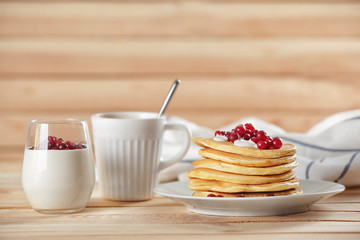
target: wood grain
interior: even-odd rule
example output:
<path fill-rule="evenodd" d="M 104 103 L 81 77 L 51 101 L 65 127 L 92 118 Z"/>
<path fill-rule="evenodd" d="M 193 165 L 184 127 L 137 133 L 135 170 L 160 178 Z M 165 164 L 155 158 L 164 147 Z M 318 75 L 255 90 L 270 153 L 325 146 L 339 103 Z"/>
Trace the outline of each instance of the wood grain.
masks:
<path fill-rule="evenodd" d="M 187 36 L 214 36 L 229 37 L 233 36 L 246 37 L 282 37 L 286 36 L 297 37 L 311 36 L 316 37 L 358 37 L 360 33 L 359 27 L 360 19 L 359 13 L 360 9 L 358 2 L 335 1 L 332 5 L 320 0 L 316 5 L 313 1 L 264 1 L 256 4 L 252 1 L 153 1 L 139 1 L 135 4 L 131 1 L 109 1 L 105 4 L 100 2 L 88 1 L 73 3 L 65 1 L 54 1 L 50 4 L 43 4 L 39 0 L 23 9 L 23 3 L 9 2 L 0 2 L 0 35 L 22 37 L 32 36 L 43 37 L 53 36 L 58 37 L 110 37 L 133 36 L 139 37 L 150 36 L 180 37 Z"/>
<path fill-rule="evenodd" d="M 120 238 L 133 239 L 170 239 L 186 238 L 191 239 L 215 239 L 220 237 L 224 239 L 234 239 L 242 237 L 249 239 L 287 239 L 292 238 L 333 239 L 340 237 L 347 239 L 357 239 L 359 235 L 360 219 L 359 210 L 360 188 L 351 188 L 340 194 L 315 204 L 312 211 L 302 213 L 283 216 L 253 217 L 223 217 L 197 214 L 189 212 L 186 207 L 164 197 L 158 196 L 149 201 L 139 202 L 120 202 L 105 200 L 101 197 L 98 186 L 96 186 L 88 206 L 84 211 L 73 214 L 48 215 L 36 213 L 30 206 L 21 187 L 21 160 L 16 160 L 0 161 L 0 239 L 96 239 L 100 238 L 105 239 Z"/>
<path fill-rule="evenodd" d="M 19 73 L 149 73 L 258 73 L 324 73 L 359 72 L 360 42 L 356 39 L 238 39 L 234 38 L 224 39 L 165 39 L 155 38 L 150 39 L 89 40 L 63 39 L 38 40 L 28 39 L 0 39 L 0 72 Z"/>
<path fill-rule="evenodd" d="M 237 110 L 250 109 L 267 110 L 298 109 L 317 110 L 348 109 L 360 107 L 360 97 L 358 93 L 360 82 L 356 80 L 324 81 L 322 79 L 314 80 L 310 78 L 292 77 L 278 77 L 274 78 L 233 76 L 223 78 L 205 77 L 191 77 L 183 80 L 174 100 L 171 104 L 171 108 L 175 110 L 188 109 L 198 110 L 203 109 L 226 110 Z M 4 110 L 17 109 L 47 109 L 51 110 L 66 109 L 70 111 L 76 109 L 88 110 L 101 108 L 127 110 L 133 109 L 137 110 L 142 109 L 157 110 L 161 105 L 173 80 L 161 77 L 144 80 L 140 78 L 124 79 L 114 79 L 78 80 L 74 78 L 55 80 L 49 79 L 45 81 L 33 79 L 13 80 L 0 80 L 0 89 L 6 89 L 0 97 L 0 109 Z M 58 101 L 52 101 L 56 92 Z M 271 103 L 266 101 L 271 98 Z"/>
<path fill-rule="evenodd" d="M 140 234 L 135 235 L 127 236 L 121 236 L 129 238 L 127 239 L 141 240 L 145 238 L 150 240 L 155 239 L 164 239 L 166 240 L 170 238 L 176 240 L 181 240 L 185 238 L 190 239 L 202 239 L 217 240 L 220 236 L 222 240 L 223 239 L 236 240 L 240 238 L 238 237 L 245 238 L 251 240 L 257 240 L 260 238 L 266 240 L 270 240 L 274 239 L 285 240 L 293 238 L 297 238 L 300 239 L 308 236 L 308 234 L 295 233 L 268 233 L 250 234 L 242 233 L 240 237 L 239 234 L 229 233 L 214 234 L 210 235 L 202 234 L 183 234 L 179 236 L 168 234 L 162 235 L 158 235 Z M 76 235 L 56 236 L 43 234 L 35 236 L 30 236 L 30 238 L 28 234 L 17 234 L 16 239 L 47 239 L 51 236 L 51 239 L 64 239 L 65 236 L 67 240 L 68 239 L 97 239 L 100 237 L 98 235 L 84 235 L 80 236 Z M 311 235 L 314 239 L 335 240 L 346 237 L 346 239 L 351 240 L 358 240 L 358 233 L 312 233 Z M 122 234 L 117 232 L 113 234 L 108 233 L 105 238 L 103 235 L 101 237 L 107 239 L 113 239 L 117 238 Z M 13 234 L 5 235 L 6 236 L 13 237 Z"/>

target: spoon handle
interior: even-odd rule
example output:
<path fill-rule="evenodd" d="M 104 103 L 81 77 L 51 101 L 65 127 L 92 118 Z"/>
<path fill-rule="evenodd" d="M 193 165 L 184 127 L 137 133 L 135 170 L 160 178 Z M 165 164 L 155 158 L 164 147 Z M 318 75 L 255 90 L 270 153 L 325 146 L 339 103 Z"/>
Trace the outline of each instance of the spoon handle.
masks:
<path fill-rule="evenodd" d="M 158 116 L 158 118 L 162 116 L 166 109 L 177 87 L 180 83 L 181 81 L 177 79 L 176 79 L 173 84 L 163 104 L 159 112 L 157 118 Z"/>

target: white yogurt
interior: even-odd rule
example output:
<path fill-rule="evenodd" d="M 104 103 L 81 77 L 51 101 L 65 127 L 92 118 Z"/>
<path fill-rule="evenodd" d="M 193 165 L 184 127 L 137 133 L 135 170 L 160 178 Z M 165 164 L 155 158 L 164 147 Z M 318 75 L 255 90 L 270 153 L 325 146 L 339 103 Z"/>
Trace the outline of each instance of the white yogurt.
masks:
<path fill-rule="evenodd" d="M 95 182 L 94 163 L 92 157 L 88 149 L 64 150 L 30 150 L 26 149 L 24 156 L 23 167 L 22 184 L 31 206 L 36 210 L 50 211 L 57 210 L 68 210 L 81 209 L 85 207 L 91 195 Z"/>
<path fill-rule="evenodd" d="M 218 141 L 222 141 L 220 142 L 224 141 L 228 141 L 228 138 L 226 136 L 220 135 L 218 135 L 214 137 L 213 140 Z"/>
<path fill-rule="evenodd" d="M 257 146 L 253 141 L 249 140 L 237 139 L 239 140 L 234 141 L 234 145 L 241 147 L 252 147 L 256 148 Z"/>

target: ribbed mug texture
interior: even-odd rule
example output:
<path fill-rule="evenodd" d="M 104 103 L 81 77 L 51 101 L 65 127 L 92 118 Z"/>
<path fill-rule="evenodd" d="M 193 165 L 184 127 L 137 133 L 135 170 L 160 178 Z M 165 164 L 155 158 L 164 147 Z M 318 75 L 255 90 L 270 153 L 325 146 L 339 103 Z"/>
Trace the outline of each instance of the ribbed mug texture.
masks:
<path fill-rule="evenodd" d="M 97 138 L 95 140 L 99 150 L 96 154 L 96 158 L 100 160 L 97 164 L 99 172 L 100 182 L 100 190 L 105 198 L 124 201 L 133 201 L 150 199 L 153 193 L 153 189 L 157 181 L 158 163 L 161 151 L 161 136 L 145 136 L 138 139 L 105 139 Z"/>

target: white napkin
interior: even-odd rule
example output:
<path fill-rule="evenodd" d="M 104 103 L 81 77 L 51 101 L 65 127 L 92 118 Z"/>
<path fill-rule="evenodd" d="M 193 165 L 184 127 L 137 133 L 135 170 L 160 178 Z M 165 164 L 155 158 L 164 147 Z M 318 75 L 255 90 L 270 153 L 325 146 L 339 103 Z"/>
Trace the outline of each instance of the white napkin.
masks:
<path fill-rule="evenodd" d="M 306 133 L 289 133 L 274 125 L 253 117 L 248 118 L 237 121 L 227 126 L 218 128 L 221 130 L 230 130 L 239 124 L 249 122 L 253 124 L 255 128 L 265 130 L 271 137 L 279 136 L 286 142 L 290 142 L 296 145 L 297 149 L 297 159 L 299 164 L 296 170 L 296 176 L 301 179 L 314 179 L 331 181 L 340 183 L 348 187 L 360 185 L 360 110 L 353 110 L 332 115 L 316 125 Z M 191 162 L 202 158 L 198 154 L 199 146 L 192 144 L 187 154 L 182 161 L 165 170 L 160 173 L 160 182 L 178 180 L 184 180 L 187 171 L 192 169 Z M 213 137 L 214 130 L 199 126 L 182 118 L 172 116 L 167 118 L 169 123 L 181 123 L 187 126 L 193 137 Z M 176 147 L 173 141 L 176 135 L 166 135 L 163 153 L 171 155 Z"/>

